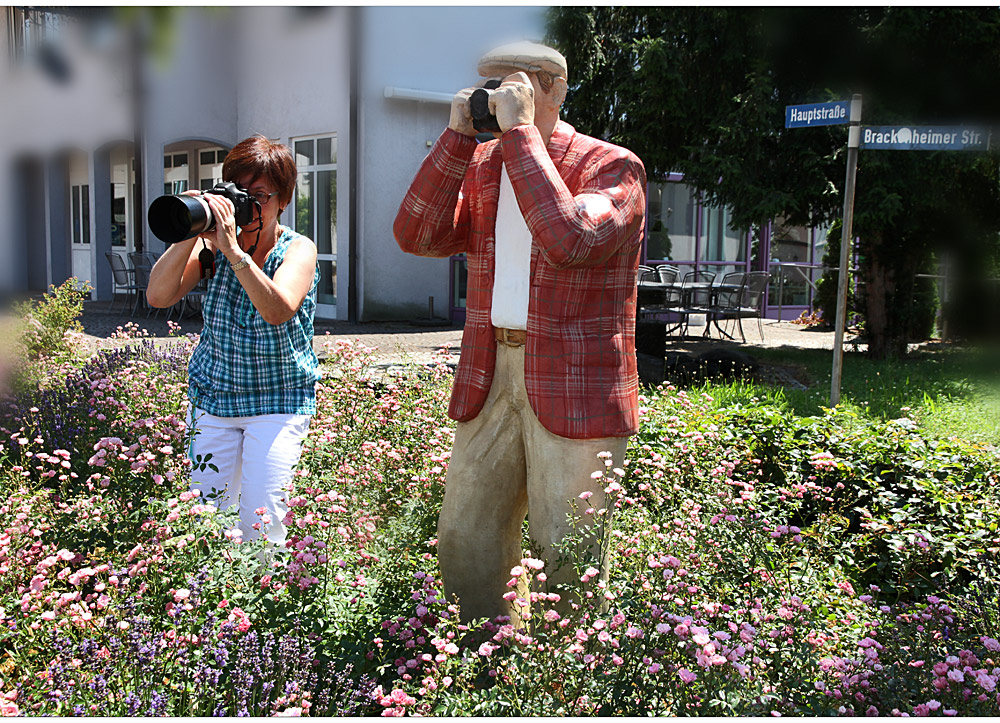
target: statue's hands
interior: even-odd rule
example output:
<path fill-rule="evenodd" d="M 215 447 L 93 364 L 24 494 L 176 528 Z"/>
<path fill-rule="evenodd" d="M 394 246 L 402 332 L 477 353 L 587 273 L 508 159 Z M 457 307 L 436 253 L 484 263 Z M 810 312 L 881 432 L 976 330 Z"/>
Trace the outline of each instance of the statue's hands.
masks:
<path fill-rule="evenodd" d="M 523 125 L 532 125 L 534 121 L 534 89 L 526 73 L 520 71 L 505 78 L 501 85 L 491 93 L 489 101 L 489 109 L 496 117 L 502 132 L 506 132 L 512 128 Z"/>
<path fill-rule="evenodd" d="M 448 127 L 460 133 L 474 138 L 478 134 L 473 125 L 473 121 L 469 104 L 469 99 L 473 92 L 484 84 L 486 79 L 474 86 L 460 90 L 454 97 L 452 102 L 450 119 Z"/>

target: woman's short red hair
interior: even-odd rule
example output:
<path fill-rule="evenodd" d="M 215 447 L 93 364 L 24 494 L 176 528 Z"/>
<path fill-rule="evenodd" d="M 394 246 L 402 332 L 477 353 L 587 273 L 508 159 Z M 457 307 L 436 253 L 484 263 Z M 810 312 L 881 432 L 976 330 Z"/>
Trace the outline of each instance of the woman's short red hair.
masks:
<path fill-rule="evenodd" d="M 234 182 L 249 175 L 254 180 L 263 177 L 277 190 L 280 207 L 285 208 L 291 202 L 297 179 L 297 171 L 293 156 L 289 148 L 282 144 L 273 142 L 264 136 L 257 134 L 236 144 L 226 157 L 223 164 L 222 173 L 223 181 Z"/>

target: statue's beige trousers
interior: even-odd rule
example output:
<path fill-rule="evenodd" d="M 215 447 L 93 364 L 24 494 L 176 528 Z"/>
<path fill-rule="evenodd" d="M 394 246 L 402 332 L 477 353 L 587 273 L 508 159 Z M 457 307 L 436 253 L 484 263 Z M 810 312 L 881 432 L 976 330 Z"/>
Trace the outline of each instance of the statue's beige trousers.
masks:
<path fill-rule="evenodd" d="M 504 600 L 511 569 L 521 563 L 522 524 L 527 514 L 532 545 L 542 553 L 549 584 L 577 580 L 576 564 L 593 565 L 602 571 L 599 579 L 608 579 L 608 554 L 601 555 L 602 537 L 606 537 L 611 511 L 599 516 L 585 514 L 586 508 L 604 509 L 604 482 L 591 478 L 592 472 L 608 470 L 598 452 L 611 452 L 614 467 L 622 467 L 628 440 L 622 437 L 578 440 L 559 437 L 543 427 L 529 404 L 524 379 L 524 347 L 498 345 L 496 368 L 488 398 L 476 419 L 458 424 L 447 477 L 443 504 L 438 523 L 438 554 L 446 595 L 459 598 L 462 621 L 508 614 L 515 620 L 520 611 Z M 555 570 L 558 554 L 553 547 L 575 528 L 567 518 L 570 512 L 591 526 L 591 537 L 575 559 Z M 555 608 L 564 613 L 569 609 L 568 595 Z M 578 499 L 585 490 L 594 494 L 586 501 Z"/>

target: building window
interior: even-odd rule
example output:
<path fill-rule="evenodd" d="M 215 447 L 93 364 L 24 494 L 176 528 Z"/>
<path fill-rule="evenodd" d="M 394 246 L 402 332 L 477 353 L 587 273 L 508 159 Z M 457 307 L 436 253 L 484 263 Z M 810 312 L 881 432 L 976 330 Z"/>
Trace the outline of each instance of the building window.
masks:
<path fill-rule="evenodd" d="M 452 307 L 456 309 L 465 309 L 467 300 L 467 290 L 468 276 L 467 259 L 464 253 L 459 255 L 452 257 L 452 286 L 453 292 Z"/>
<path fill-rule="evenodd" d="M 701 248 L 701 261 L 730 261 L 743 263 L 746 259 L 746 238 L 747 232 L 743 230 L 733 230 L 730 225 L 731 217 L 729 209 L 724 207 L 705 206 L 705 230 L 703 242 Z"/>
<path fill-rule="evenodd" d="M 296 231 L 309 237 L 316 243 L 321 274 L 320 284 L 317 293 L 317 304 L 336 306 L 337 184 L 337 148 L 335 135 L 325 135 L 316 137 L 293 140 L 294 152 L 298 175 L 294 198 L 293 226 Z"/>
<path fill-rule="evenodd" d="M 126 247 L 126 184 L 122 183 L 111 183 L 111 190 L 112 216 L 112 246 L 122 247 Z"/>
<path fill-rule="evenodd" d="M 176 168 L 184 167 L 188 165 L 188 153 L 181 153 L 179 154 L 173 154 L 173 167 Z"/>
<path fill-rule="evenodd" d="M 222 162 L 228 152 L 215 147 L 201 150 L 198 155 L 199 159 L 199 169 L 198 176 L 200 189 L 204 190 L 212 188 L 222 180 Z"/>
<path fill-rule="evenodd" d="M 72 202 L 72 242 L 76 244 L 90 244 L 89 185 L 76 185 L 71 188 Z"/>
<path fill-rule="evenodd" d="M 163 164 L 165 169 L 169 169 L 173 167 L 173 157 L 170 155 L 164 155 L 163 160 Z"/>
<path fill-rule="evenodd" d="M 10 53 L 9 57 L 12 64 L 21 62 L 24 58 L 26 47 L 26 10 L 10 6 L 5 8 L 6 12 L 7 40 L 7 45 Z"/>
<path fill-rule="evenodd" d="M 689 186 L 678 182 L 650 183 L 649 204 L 649 228 L 646 257 L 649 261 L 693 260 L 695 254 L 697 205 L 695 197 Z"/>

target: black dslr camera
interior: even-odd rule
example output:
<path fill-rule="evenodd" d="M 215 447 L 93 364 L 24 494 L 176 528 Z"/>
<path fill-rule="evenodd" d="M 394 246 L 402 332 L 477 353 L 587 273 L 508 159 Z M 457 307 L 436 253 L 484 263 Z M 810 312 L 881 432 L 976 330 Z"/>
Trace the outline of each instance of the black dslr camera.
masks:
<path fill-rule="evenodd" d="M 157 198 L 150 205 L 147 216 L 150 229 L 156 237 L 168 244 L 173 244 L 212 230 L 215 226 L 215 219 L 207 202 L 199 196 L 183 195 L 165 195 Z M 235 206 L 235 222 L 237 227 L 245 226 L 260 218 L 261 210 L 260 203 L 243 188 L 232 182 L 222 182 L 201 194 L 216 194 L 228 198 Z"/>
<path fill-rule="evenodd" d="M 489 103 L 490 91 L 496 89 L 501 85 L 501 81 L 497 79 L 489 79 L 482 88 L 474 90 L 469 99 L 469 105 L 473 121 L 473 127 L 480 132 L 500 132 L 501 130 L 495 115 L 491 114 L 489 110 Z"/>

